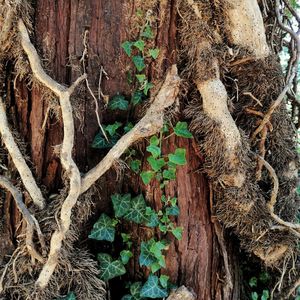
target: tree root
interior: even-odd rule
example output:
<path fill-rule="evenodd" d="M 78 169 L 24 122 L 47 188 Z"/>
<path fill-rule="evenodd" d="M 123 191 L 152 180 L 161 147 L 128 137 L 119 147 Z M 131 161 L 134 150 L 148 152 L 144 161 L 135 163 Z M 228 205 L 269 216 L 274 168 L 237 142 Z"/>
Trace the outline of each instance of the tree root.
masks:
<path fill-rule="evenodd" d="M 62 165 L 69 180 L 69 192 L 61 207 L 60 218 L 58 228 L 51 237 L 50 248 L 47 261 L 44 266 L 35 284 L 42 289 L 46 287 L 58 263 L 58 258 L 62 247 L 62 243 L 66 236 L 71 224 L 71 212 L 80 194 L 84 192 L 101 177 L 124 152 L 129 146 L 140 138 L 149 136 L 155 134 L 163 125 L 163 121 L 164 109 L 172 105 L 178 95 L 180 79 L 177 75 L 177 69 L 175 65 L 170 70 L 163 85 L 146 114 L 131 131 L 124 135 L 97 166 L 91 170 L 81 179 L 80 173 L 76 164 L 72 158 L 72 151 L 74 143 L 74 124 L 70 97 L 77 85 L 88 77 L 85 74 L 78 78 L 70 88 L 66 88 L 47 75 L 43 69 L 38 55 L 36 50 L 30 41 L 27 30 L 22 20 L 19 20 L 18 25 L 22 46 L 28 57 L 33 74 L 38 80 L 58 96 L 61 108 L 64 131 L 64 136 L 61 149 L 60 157 Z"/>
<path fill-rule="evenodd" d="M 34 245 L 33 240 L 34 228 L 37 232 L 38 236 L 41 247 L 43 250 L 43 254 L 46 251 L 44 238 L 39 225 L 37 221 L 33 215 L 31 215 L 24 203 L 22 198 L 22 193 L 18 191 L 8 179 L 3 176 L 0 176 L 0 186 L 10 192 L 14 199 L 17 207 L 21 213 L 27 225 L 26 232 L 26 245 L 27 249 L 33 260 L 36 259 L 43 264 L 45 261 L 42 255 L 39 254 Z"/>
<path fill-rule="evenodd" d="M 0 132 L 3 141 L 12 159 L 15 166 L 19 173 L 23 183 L 28 192 L 32 199 L 33 203 L 41 209 L 45 207 L 45 201 L 40 189 L 39 189 L 31 171 L 28 166 L 20 150 L 17 145 L 11 132 L 9 128 L 8 122 L 7 120 L 5 108 L 1 96 L 0 99 Z"/>

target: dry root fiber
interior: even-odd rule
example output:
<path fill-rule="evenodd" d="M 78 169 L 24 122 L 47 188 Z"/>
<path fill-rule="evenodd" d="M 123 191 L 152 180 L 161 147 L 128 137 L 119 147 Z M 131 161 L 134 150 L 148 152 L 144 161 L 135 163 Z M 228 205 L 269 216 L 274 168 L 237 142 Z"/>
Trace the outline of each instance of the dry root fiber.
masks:
<path fill-rule="evenodd" d="M 240 240 L 242 248 L 260 258 L 266 266 L 282 269 L 283 265 L 293 269 L 300 235 L 300 226 L 295 224 L 299 203 L 295 191 L 297 179 L 298 158 L 295 147 L 295 133 L 281 97 L 286 89 L 281 69 L 276 56 L 270 53 L 270 48 L 267 44 L 262 17 L 256 1 L 226 1 L 219 9 L 223 14 L 226 23 L 212 24 L 212 15 L 203 9 L 207 3 L 203 0 L 193 1 L 181 1 L 178 8 L 182 19 L 180 27 L 182 74 L 188 81 L 194 81 L 190 86 L 192 98 L 185 109 L 186 117 L 191 120 L 191 129 L 197 139 L 200 150 L 205 158 L 204 170 L 209 177 L 214 194 L 214 204 L 217 217 L 224 226 L 232 228 Z M 291 278 L 284 277 L 284 270 L 280 287 L 290 285 Z M 276 101 L 281 104 L 270 114 L 270 108 Z M 293 278 L 300 275 L 293 271 Z M 265 114 L 271 115 L 265 122 Z M 228 53 L 233 59 L 228 61 Z"/>

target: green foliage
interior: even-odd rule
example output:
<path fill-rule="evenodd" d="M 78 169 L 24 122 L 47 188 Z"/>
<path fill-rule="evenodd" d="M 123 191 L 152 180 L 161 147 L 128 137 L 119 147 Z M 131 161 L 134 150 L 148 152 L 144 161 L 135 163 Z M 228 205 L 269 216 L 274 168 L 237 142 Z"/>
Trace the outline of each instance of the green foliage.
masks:
<path fill-rule="evenodd" d="M 154 275 L 150 275 L 148 279 L 142 288 L 140 294 L 142 297 L 155 299 L 156 298 L 163 298 L 168 296 L 168 291 L 161 286 L 158 277 Z"/>
<path fill-rule="evenodd" d="M 193 137 L 191 133 L 188 129 L 188 126 L 186 122 L 178 122 L 174 128 L 174 131 L 177 136 L 179 136 L 187 138 L 191 138 Z"/>
<path fill-rule="evenodd" d="M 136 68 L 139 72 L 143 70 L 146 66 L 144 60 L 144 58 L 142 56 L 138 55 L 137 56 L 133 56 L 132 59 L 133 62 Z"/>
<path fill-rule="evenodd" d="M 129 194 L 115 194 L 111 195 L 114 219 L 103 213 L 94 225 L 89 237 L 96 240 L 113 242 L 118 235 L 122 240 L 124 246 L 117 259 L 106 253 L 99 253 L 97 257 L 99 262 L 100 278 L 106 281 L 126 273 L 125 267 L 133 256 L 132 245 L 137 242 L 136 237 L 124 232 L 120 232 L 123 222 L 130 222 L 153 228 L 153 232 L 157 230 L 165 237 L 169 232 L 178 240 L 182 239 L 183 227 L 177 227 L 174 221 L 180 212 L 176 197 L 165 197 L 163 189 L 170 181 L 176 179 L 176 167 L 186 164 L 186 149 L 176 147 L 174 152 L 163 155 L 161 147 L 163 135 L 169 133 L 169 126 L 164 124 L 160 137 L 152 136 L 146 149 L 148 153 L 147 161 L 149 165 L 149 170 L 141 170 L 142 161 L 136 158 L 137 151 L 130 149 L 126 152 L 125 159 L 133 172 L 140 175 L 142 182 L 146 185 L 155 180 L 162 191 L 161 205 L 159 212 L 148 206 L 142 194 L 133 196 Z M 130 110 L 144 100 L 153 86 L 144 72 L 147 63 L 158 58 L 160 52 L 158 48 L 149 48 L 149 40 L 155 38 L 147 15 L 138 40 L 123 42 L 121 46 L 132 62 L 134 69 L 127 72 L 128 83 L 135 85 L 129 102 L 124 95 L 116 95 L 108 102 L 108 109 L 126 111 L 130 117 Z M 124 296 L 121 300 L 143 300 L 167 297 L 171 286 L 168 276 L 164 275 L 159 277 L 154 274 L 166 267 L 165 254 L 169 246 L 169 241 L 155 239 L 152 234 L 148 240 L 142 241 L 140 245 L 139 264 L 146 267 L 151 271 L 146 283 L 138 282 L 130 283 L 130 293 Z M 124 127 L 120 121 L 115 123 L 102 126 L 109 140 L 107 140 L 100 131 L 94 139 L 92 147 L 100 149 L 111 148 L 119 139 L 123 129 L 123 133 L 127 133 L 134 127 L 130 121 Z M 187 138 L 193 138 L 186 122 L 178 122 L 173 129 L 176 136 Z M 136 16 L 143 18 L 144 11 L 137 11 Z"/>
<path fill-rule="evenodd" d="M 105 281 L 107 281 L 111 279 L 125 274 L 126 270 L 121 260 L 113 260 L 111 256 L 108 254 L 104 253 L 100 253 L 96 256 L 99 262 L 100 272 L 100 278 Z"/>
<path fill-rule="evenodd" d="M 129 103 L 128 102 L 123 95 L 115 95 L 108 103 L 108 108 L 112 110 L 124 110 L 124 111 L 128 110 Z"/>
<path fill-rule="evenodd" d="M 103 240 L 111 242 L 113 242 L 115 237 L 115 231 L 116 221 L 115 221 L 105 214 L 103 213 L 98 220 L 94 225 L 90 235 L 89 234 L 89 238 L 97 240 Z"/>

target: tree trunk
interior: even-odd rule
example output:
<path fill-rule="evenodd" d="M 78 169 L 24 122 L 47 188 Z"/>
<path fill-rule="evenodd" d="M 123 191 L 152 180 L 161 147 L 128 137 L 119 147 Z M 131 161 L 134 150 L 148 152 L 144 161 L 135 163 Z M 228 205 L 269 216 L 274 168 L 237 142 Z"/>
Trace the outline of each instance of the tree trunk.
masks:
<path fill-rule="evenodd" d="M 143 3 L 139 0 L 51 0 L 36 0 L 34 4 L 33 32 L 34 42 L 48 74 L 60 83 L 69 86 L 83 73 L 82 59 L 85 49 L 84 38 L 89 52 L 85 58 L 85 66 L 90 87 L 98 98 L 100 69 L 103 67 L 108 77 L 103 76 L 101 87 L 103 94 L 111 97 L 117 94 L 131 95 L 132 90 L 127 81 L 127 67 L 130 61 L 121 47 L 122 42 L 135 38 L 135 16 L 137 9 L 143 5 L 154 14 L 155 37 L 153 46 L 160 49 L 159 59 L 146 67 L 151 82 L 158 83 L 164 79 L 167 70 L 181 59 L 178 54 L 181 44 L 178 29 L 181 19 L 175 0 L 150 1 Z M 238 255 L 239 245 L 235 238 L 224 232 L 215 215 L 213 200 L 213 189 L 203 171 L 205 158 L 199 149 L 198 140 L 181 138 L 173 136 L 163 141 L 162 150 L 164 154 L 172 152 L 178 147 L 186 148 L 188 165 L 178 169 L 176 180 L 170 183 L 166 190 L 168 196 L 177 196 L 181 214 L 175 222 L 184 228 L 182 241 L 177 241 L 173 239 L 166 256 L 166 268 L 163 273 L 169 275 L 172 282 L 179 286 L 184 285 L 195 294 L 197 300 L 235 300 L 242 299 L 242 280 Z M 34 176 L 47 192 L 48 198 L 54 197 L 64 187 L 62 167 L 57 150 L 63 139 L 63 123 L 55 114 L 57 103 L 50 95 L 45 95 L 44 90 L 37 84 L 32 85 L 21 78 L 15 77 L 13 61 L 8 61 L 5 68 L 6 103 L 11 125 L 17 130 L 22 140 L 27 143 L 23 150 L 29 155 Z M 111 195 L 117 191 L 142 190 L 151 206 L 157 209 L 161 207 L 159 188 L 154 184 L 145 187 L 137 176 L 130 176 L 116 167 L 105 173 L 97 182 L 92 196 L 95 207 L 92 217 L 81 228 L 79 244 L 89 245 L 94 255 L 99 251 L 98 244 L 85 242 L 92 225 L 102 212 L 111 212 Z M 103 152 L 91 148 L 92 141 L 99 130 L 95 109 L 95 103 L 87 88 L 83 85 L 71 99 L 75 117 L 75 145 L 73 155 L 81 173 L 85 173 L 96 165 L 104 156 Z M 21 216 L 10 194 L 3 195 L 1 206 L 2 225 L 1 230 L 0 255 L 1 263 L 7 262 L 6 256 L 12 254 L 15 249 Z M 103 125 L 117 121 L 126 121 L 126 117 L 123 113 L 108 114 L 103 100 L 98 111 Z M 135 259 L 130 265 L 129 279 L 139 279 L 142 270 L 136 262 L 139 249 L 134 249 Z M 184 119 L 185 102 L 180 100 L 175 118 Z M 114 288 L 120 282 L 112 282 L 112 299 L 121 299 L 118 288 Z M 18 177 L 11 161 L 8 161 L 8 167 L 13 170 L 10 175 L 13 179 Z M 142 237 L 144 233 L 143 227 L 129 228 L 137 231 L 136 234 Z M 145 152 L 146 143 L 142 140 L 138 145 L 140 152 Z M 142 168 L 147 169 L 147 155 L 144 156 Z M 135 115 L 143 115 L 143 109 L 136 109 Z M 27 194 L 25 198 L 29 204 L 31 199 Z M 184 70 L 184 60 L 180 69 Z M 6 299 L 14 299 L 6 294 Z"/>

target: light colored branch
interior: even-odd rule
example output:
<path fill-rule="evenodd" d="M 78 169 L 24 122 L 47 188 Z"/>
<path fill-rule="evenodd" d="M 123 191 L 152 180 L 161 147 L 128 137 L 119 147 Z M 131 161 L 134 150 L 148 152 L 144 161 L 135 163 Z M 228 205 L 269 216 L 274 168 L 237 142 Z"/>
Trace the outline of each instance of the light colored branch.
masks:
<path fill-rule="evenodd" d="M 134 128 L 124 135 L 108 153 L 99 164 L 92 169 L 87 173 L 86 173 L 82 179 L 81 193 L 83 193 L 89 189 L 112 165 L 124 152 L 127 148 L 140 139 L 144 137 L 150 136 L 158 132 L 162 128 L 163 124 L 164 109 L 172 105 L 177 97 L 179 91 L 180 79 L 177 74 L 177 68 L 174 64 L 168 73 L 167 72 L 166 78 L 160 90 L 154 99 L 153 102 L 143 118 L 134 126 Z"/>
<path fill-rule="evenodd" d="M 62 165 L 69 180 L 69 184 L 70 186 L 68 196 L 63 202 L 60 214 L 60 223 L 57 230 L 53 234 L 51 238 L 49 255 L 36 283 L 41 288 L 45 288 L 49 281 L 58 263 L 58 256 L 62 246 L 62 243 L 71 224 L 71 212 L 80 194 L 81 184 L 81 179 L 79 170 L 72 158 L 72 151 L 74 143 L 74 137 L 75 133 L 73 116 L 72 111 L 72 107 L 70 101 L 71 94 L 82 80 L 86 79 L 86 75 L 83 75 L 75 81 L 75 83 L 69 88 L 67 88 L 58 83 L 45 73 L 41 65 L 40 59 L 35 48 L 31 43 L 27 30 L 22 20 L 20 18 L 18 25 L 22 46 L 28 57 L 33 74 L 38 80 L 58 96 L 61 108 L 62 115 L 64 136 L 61 149 L 60 157 Z"/>
<path fill-rule="evenodd" d="M 32 258 L 36 259 L 42 263 L 44 263 L 44 259 L 36 250 L 33 242 L 33 238 L 34 228 L 36 228 L 38 235 L 42 248 L 44 248 L 45 244 L 43 236 L 41 230 L 37 221 L 30 213 L 23 201 L 22 193 L 15 188 L 11 182 L 4 176 L 0 176 L 0 186 L 6 190 L 11 194 L 15 201 L 16 205 L 18 209 L 21 213 L 27 225 L 26 234 L 26 246 L 28 251 Z"/>
<path fill-rule="evenodd" d="M 1 96 L 0 99 L 0 132 L 3 141 L 10 155 L 15 166 L 19 173 L 23 183 L 25 187 L 30 195 L 32 199 L 34 204 L 38 206 L 41 209 L 43 209 L 45 205 L 45 201 L 43 196 L 38 186 L 37 185 L 32 173 L 15 141 L 13 136 L 9 128 L 8 121 L 6 115 L 6 111 Z"/>

